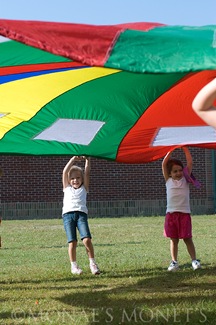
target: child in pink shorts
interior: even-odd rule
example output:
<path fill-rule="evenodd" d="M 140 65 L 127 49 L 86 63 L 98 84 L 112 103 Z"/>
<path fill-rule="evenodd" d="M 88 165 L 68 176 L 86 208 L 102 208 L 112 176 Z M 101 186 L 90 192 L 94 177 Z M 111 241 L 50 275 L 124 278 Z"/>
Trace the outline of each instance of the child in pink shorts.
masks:
<path fill-rule="evenodd" d="M 200 261 L 196 259 L 196 253 L 194 244 L 192 238 L 192 226 L 191 219 L 190 200 L 189 183 L 184 174 L 184 170 L 182 162 L 179 160 L 171 157 L 171 151 L 169 151 L 163 160 L 162 165 L 162 170 L 164 178 L 166 182 L 167 204 L 166 214 L 164 226 L 164 236 L 170 238 L 170 251 L 172 260 L 168 268 L 168 271 L 176 271 L 179 267 L 177 259 L 178 255 L 178 249 L 179 239 L 182 239 L 186 245 L 187 249 L 192 261 L 192 268 L 195 270 L 201 267 Z M 182 149 L 184 151 L 187 163 L 187 172 L 190 179 L 192 169 L 192 157 L 188 148 L 183 146 Z"/>

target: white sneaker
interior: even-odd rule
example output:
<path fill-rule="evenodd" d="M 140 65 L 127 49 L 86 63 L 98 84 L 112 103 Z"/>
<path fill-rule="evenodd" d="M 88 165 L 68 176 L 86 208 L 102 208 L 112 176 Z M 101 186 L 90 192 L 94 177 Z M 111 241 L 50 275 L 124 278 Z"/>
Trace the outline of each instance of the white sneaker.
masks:
<path fill-rule="evenodd" d="M 192 262 L 192 266 L 193 270 L 197 270 L 197 269 L 201 268 L 201 265 L 199 260 L 193 260 Z"/>
<path fill-rule="evenodd" d="M 72 267 L 71 268 L 71 273 L 74 274 L 79 275 L 83 272 L 82 269 L 80 269 L 77 265 Z"/>
<path fill-rule="evenodd" d="M 168 271 L 177 271 L 179 268 L 178 262 L 176 262 L 172 261 L 169 266 L 168 269 Z"/>
<path fill-rule="evenodd" d="M 92 274 L 97 275 L 99 275 L 101 273 L 96 263 L 92 263 L 94 264 L 90 264 L 90 269 L 92 273 Z"/>

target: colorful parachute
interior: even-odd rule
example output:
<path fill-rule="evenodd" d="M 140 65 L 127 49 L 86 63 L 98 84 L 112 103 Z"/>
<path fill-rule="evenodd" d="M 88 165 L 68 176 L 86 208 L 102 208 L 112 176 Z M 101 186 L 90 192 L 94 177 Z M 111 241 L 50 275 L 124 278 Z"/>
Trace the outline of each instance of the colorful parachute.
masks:
<path fill-rule="evenodd" d="M 164 156 L 170 148 L 185 145 L 216 149 L 216 131 L 208 126 L 192 111 L 191 104 L 194 96 L 207 82 L 216 77 L 216 43 L 215 34 L 216 26 L 191 27 L 185 26 L 167 26 L 156 23 L 135 23 L 109 26 L 105 26 L 29 21 L 0 20 L 0 94 L 0 154 L 55 155 L 86 155 L 129 163 L 151 162 Z"/>

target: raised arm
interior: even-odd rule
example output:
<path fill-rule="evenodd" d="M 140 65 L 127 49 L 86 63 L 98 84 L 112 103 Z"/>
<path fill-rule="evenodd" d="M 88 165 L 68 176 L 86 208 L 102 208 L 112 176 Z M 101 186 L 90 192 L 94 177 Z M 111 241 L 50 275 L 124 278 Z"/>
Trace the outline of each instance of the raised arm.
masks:
<path fill-rule="evenodd" d="M 215 78 L 200 90 L 194 99 L 192 103 L 192 107 L 193 109 L 201 119 L 209 125 L 215 128 L 216 128 L 216 107 L 213 106 L 216 99 L 216 78 Z"/>
<path fill-rule="evenodd" d="M 190 176 L 190 173 L 191 175 L 193 165 L 193 161 L 192 156 L 189 149 L 187 148 L 189 147 L 182 147 L 183 152 L 184 151 L 186 159 L 188 171 Z"/>
<path fill-rule="evenodd" d="M 84 177 L 84 185 L 86 189 L 87 193 L 89 191 L 90 175 L 91 164 L 90 161 L 90 157 L 85 156 L 84 159 L 85 157 L 85 162 Z"/>
<path fill-rule="evenodd" d="M 167 181 L 169 177 L 169 174 L 167 168 L 167 163 L 170 158 L 172 151 L 169 151 L 164 158 L 162 162 L 162 171 L 165 181 Z"/>
<path fill-rule="evenodd" d="M 69 184 L 68 174 L 71 168 L 74 164 L 79 158 L 78 156 L 73 156 L 68 162 L 65 166 L 63 170 L 62 177 L 62 179 L 63 189 L 67 187 Z"/>

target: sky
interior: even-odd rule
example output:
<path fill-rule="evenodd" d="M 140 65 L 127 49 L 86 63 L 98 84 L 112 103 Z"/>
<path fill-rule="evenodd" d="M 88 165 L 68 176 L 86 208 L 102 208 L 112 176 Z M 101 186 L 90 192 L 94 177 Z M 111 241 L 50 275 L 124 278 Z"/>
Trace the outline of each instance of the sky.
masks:
<path fill-rule="evenodd" d="M 76 0 L 11 0 L 0 0 L 0 19 L 29 20 L 51 21 L 60 22 L 67 22 L 84 24 L 107 25 L 132 22 L 157 22 L 169 25 L 184 25 L 193 26 L 216 25 L 216 0 Z"/>

